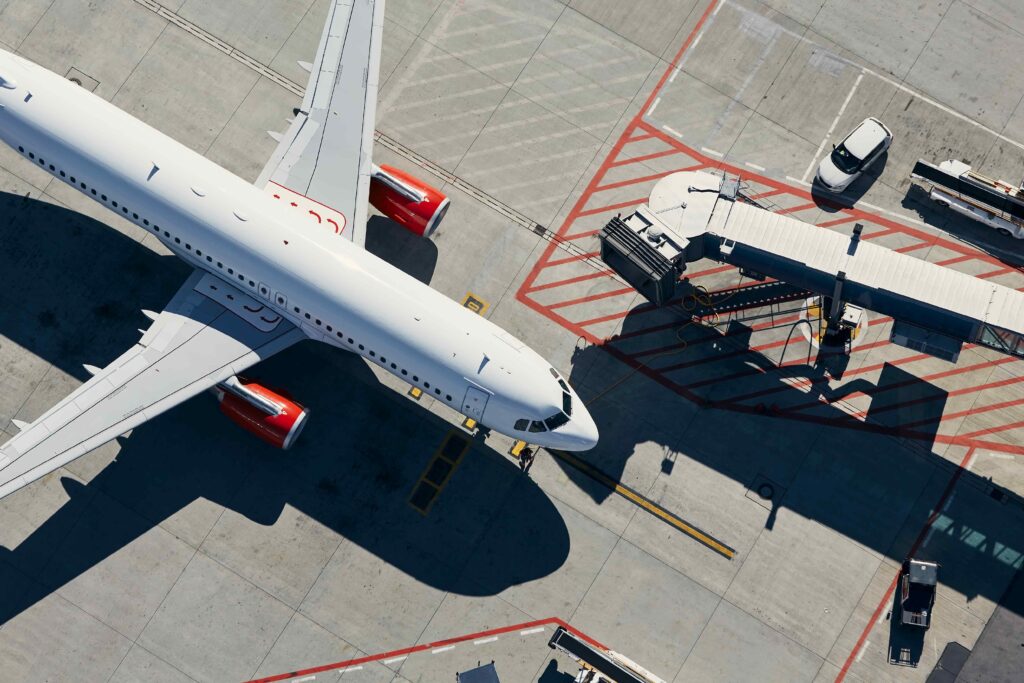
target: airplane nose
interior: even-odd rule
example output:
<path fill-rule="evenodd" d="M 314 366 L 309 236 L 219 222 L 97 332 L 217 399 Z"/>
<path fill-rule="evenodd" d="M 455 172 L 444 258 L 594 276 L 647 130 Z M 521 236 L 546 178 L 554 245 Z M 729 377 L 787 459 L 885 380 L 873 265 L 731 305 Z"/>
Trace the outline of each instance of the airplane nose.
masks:
<path fill-rule="evenodd" d="M 564 437 L 563 449 L 570 451 L 586 451 L 596 446 L 599 439 L 599 431 L 592 417 L 586 409 L 579 409 L 573 416 L 570 422 L 561 430 Z"/>

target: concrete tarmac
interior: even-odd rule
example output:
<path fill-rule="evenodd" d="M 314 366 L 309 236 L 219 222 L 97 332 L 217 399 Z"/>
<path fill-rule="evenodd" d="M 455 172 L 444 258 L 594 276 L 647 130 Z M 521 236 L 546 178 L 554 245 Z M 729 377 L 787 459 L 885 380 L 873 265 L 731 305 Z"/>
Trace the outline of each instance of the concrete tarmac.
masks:
<path fill-rule="evenodd" d="M 260 365 L 253 374 L 286 389 L 311 408 L 311 422 L 293 451 L 272 451 L 225 421 L 209 399 L 200 396 L 0 502 L 0 676 L 3 680 L 244 681 L 370 657 L 364 662 L 290 677 L 350 681 L 438 681 L 492 659 L 503 681 L 571 682 L 576 666 L 545 646 L 557 617 L 669 681 L 924 680 L 949 641 L 971 649 L 1024 560 L 1024 403 L 1019 396 L 1024 363 L 974 348 L 953 365 L 888 344 L 888 321 L 876 321 L 841 373 L 823 374 L 787 309 L 745 311 L 711 328 L 688 324 L 680 310 L 654 311 L 593 264 L 597 231 L 608 217 L 642 201 L 658 175 L 680 168 L 740 169 L 749 191 L 807 221 L 845 232 L 861 220 L 880 243 L 1014 287 L 1024 287 L 1020 244 L 927 205 L 907 177 L 915 160 L 964 159 L 988 175 L 1015 182 L 1024 174 L 1024 72 L 1012 67 L 1024 48 L 1024 22 L 1008 0 L 923 0 L 917 3 L 827 0 L 388 0 L 377 126 L 395 145 L 378 144 L 375 157 L 440 184 L 453 204 L 436 237 L 422 242 L 381 217 L 373 217 L 366 246 L 460 302 L 469 293 L 489 304 L 484 314 L 528 342 L 571 379 L 602 428 L 602 443 L 584 456 L 589 465 L 737 551 L 730 560 L 564 461 L 541 451 L 528 477 L 520 473 L 504 437 L 479 434 L 425 516 L 408 503 L 431 458 L 462 417 L 342 352 L 304 343 Z M 0 45 L 65 75 L 247 179 L 255 180 L 299 99 L 327 10 L 324 0 L 11 0 L 0 4 Z M 160 310 L 189 272 L 153 239 L 3 148 L 0 152 L 0 429 L 14 433 L 13 419 L 32 420 L 88 377 L 81 364 L 103 365 L 136 341 L 144 309 Z M 886 161 L 852 187 L 838 210 L 808 187 L 816 164 L 848 130 L 867 115 L 879 116 L 896 134 Z M 898 566 L 909 553 L 942 563 L 932 629 L 908 633 L 890 620 Z M 738 273 L 699 262 L 693 279 L 712 290 L 735 286 Z M 454 184 L 429 174 L 416 159 L 438 166 Z M 386 655 L 463 636 L 457 643 Z M 494 636 L 495 628 L 544 623 Z"/>

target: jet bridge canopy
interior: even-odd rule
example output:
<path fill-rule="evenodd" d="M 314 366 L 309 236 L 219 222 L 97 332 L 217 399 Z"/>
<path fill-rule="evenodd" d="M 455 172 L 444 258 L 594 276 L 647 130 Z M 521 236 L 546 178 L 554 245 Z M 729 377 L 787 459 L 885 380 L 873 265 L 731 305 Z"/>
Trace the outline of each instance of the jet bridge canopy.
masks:
<path fill-rule="evenodd" d="M 770 277 L 827 297 L 834 296 L 837 280 L 842 282 L 842 301 L 895 318 L 893 342 L 918 347 L 953 361 L 963 341 L 980 344 L 1008 354 L 1024 357 L 1024 293 L 861 240 L 858 231 L 852 236 L 826 230 L 739 200 L 724 187 L 722 177 L 701 171 L 674 173 L 657 182 L 648 205 L 620 223 L 638 230 L 653 221 L 660 238 L 652 240 L 647 255 L 657 255 L 662 238 L 681 245 L 702 242 L 700 252 L 710 258 Z M 686 266 L 676 257 L 670 263 L 681 277 Z M 642 234 L 652 234 L 648 226 Z"/>

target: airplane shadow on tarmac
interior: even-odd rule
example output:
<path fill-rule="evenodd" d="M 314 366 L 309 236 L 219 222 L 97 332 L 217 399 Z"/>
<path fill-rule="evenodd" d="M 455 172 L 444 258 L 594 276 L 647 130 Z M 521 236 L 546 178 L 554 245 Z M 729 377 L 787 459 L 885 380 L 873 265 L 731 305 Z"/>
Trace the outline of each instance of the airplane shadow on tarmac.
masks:
<path fill-rule="evenodd" d="M 324 345 L 304 342 L 249 370 L 248 375 L 293 392 L 311 411 L 310 423 L 293 449 L 285 453 L 267 446 L 224 419 L 212 397 L 199 395 L 129 434 L 71 464 L 70 471 L 99 471 L 85 484 L 66 476 L 59 479 L 70 498 L 46 520 L 13 548 L 0 548 L 0 624 L 6 622 L 112 556 L 159 524 L 193 545 L 201 543 L 220 516 L 220 505 L 260 525 L 274 525 L 288 505 L 426 585 L 466 595 L 493 595 L 513 585 L 546 576 L 561 566 L 569 553 L 566 524 L 548 497 L 510 462 L 492 453 L 478 438 L 427 516 L 420 515 L 406 501 L 431 457 L 452 425 L 381 384 L 361 358 Z M 105 365 L 138 340 L 136 328 L 147 323 L 138 309 L 160 310 L 190 271 L 177 258 L 159 255 L 97 221 L 59 206 L 0 192 L 0 233 L 4 246 L 0 258 L 0 335 L 81 381 L 88 377 L 81 364 Z M 408 243 L 399 227 L 377 218 L 366 244 L 381 256 L 396 255 L 422 279 L 429 279 L 438 254 L 430 241 Z M 0 507 L 23 519 L 47 504 L 36 497 L 45 485 L 42 481 L 7 498 Z M 246 555 L 257 558 L 281 553 L 282 538 L 269 533 L 245 533 Z M 5 374 L 32 376 L 0 348 Z M 60 390 L 51 389 L 38 413 L 60 398 Z M 19 409 L 22 395 L 17 405 L 0 404 L 6 413 Z"/>
<path fill-rule="evenodd" d="M 734 321 L 719 332 L 696 325 L 682 326 L 686 319 L 680 311 L 680 326 L 621 342 L 619 348 L 636 343 L 634 350 L 664 348 L 684 340 L 689 344 L 680 354 L 661 359 L 642 357 L 651 366 L 685 365 L 670 376 L 678 384 L 695 386 L 699 406 L 690 424 L 679 422 L 694 413 L 691 400 L 665 390 L 615 356 L 613 337 L 608 347 L 586 346 L 576 349 L 570 379 L 601 428 L 601 442 L 584 457 L 615 480 L 621 480 L 628 461 L 640 444 L 654 442 L 667 454 L 657 473 L 631 474 L 626 480 L 648 480 L 654 476 L 687 476 L 687 470 L 673 467 L 676 452 L 743 484 L 752 494 L 763 477 L 783 491 L 773 499 L 766 527 L 773 527 L 781 507 L 835 530 L 862 545 L 901 563 L 956 468 L 930 449 L 947 401 L 947 392 L 889 363 L 884 366 L 877 386 L 889 388 L 874 395 L 866 422 L 886 430 L 913 425 L 915 450 L 900 447 L 900 434 L 866 434 L 857 428 L 830 427 L 771 414 L 797 404 L 810 404 L 807 413 L 824 420 L 850 420 L 849 415 L 829 403 L 857 391 L 874 392 L 876 384 L 854 378 L 834 392 L 822 380 L 826 365 L 834 377 L 836 358 L 808 356 L 808 344 L 797 331 L 785 354 L 786 363 L 807 360 L 780 370 L 763 355 L 749 350 L 750 328 Z M 934 551 L 957 555 L 956 562 L 942 556 L 941 582 L 971 599 L 980 595 L 998 603 L 1009 577 L 1021 566 L 1024 535 L 1004 516 L 971 514 L 970 519 L 957 519 L 959 505 L 953 505 L 936 523 L 943 537 L 917 552 L 925 560 Z M 989 497 L 993 489 L 987 480 L 967 470 L 960 477 L 958 490 L 974 486 L 979 504 L 1006 508 Z M 665 321 L 640 307 L 627 314 L 620 334 L 625 336 Z M 556 458 L 569 477 L 598 503 L 614 494 Z M 716 410 L 715 400 L 763 391 L 763 398 L 747 399 L 747 410 Z M 813 382 L 809 394 L 782 381 L 787 378 L 805 378 Z M 1021 499 L 1008 492 L 1005 503 L 1020 510 Z M 703 527 L 700 519 L 688 520 Z"/>

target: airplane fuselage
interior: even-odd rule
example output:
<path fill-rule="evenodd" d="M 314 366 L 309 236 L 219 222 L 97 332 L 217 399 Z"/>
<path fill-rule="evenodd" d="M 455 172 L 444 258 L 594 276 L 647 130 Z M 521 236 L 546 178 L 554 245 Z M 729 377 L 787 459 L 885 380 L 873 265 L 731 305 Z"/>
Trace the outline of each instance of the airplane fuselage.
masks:
<path fill-rule="evenodd" d="M 190 265 L 208 272 L 252 296 L 273 313 L 301 328 L 309 337 L 351 351 L 421 389 L 424 393 L 500 432 L 538 444 L 570 450 L 590 449 L 597 441 L 597 429 L 579 398 L 537 353 L 504 330 L 387 263 L 268 192 L 253 185 L 82 88 L 19 57 L 0 51 L 0 138 L 29 161 L 146 231 Z M 556 417 L 563 411 L 566 391 L 570 394 L 571 416 Z"/>

